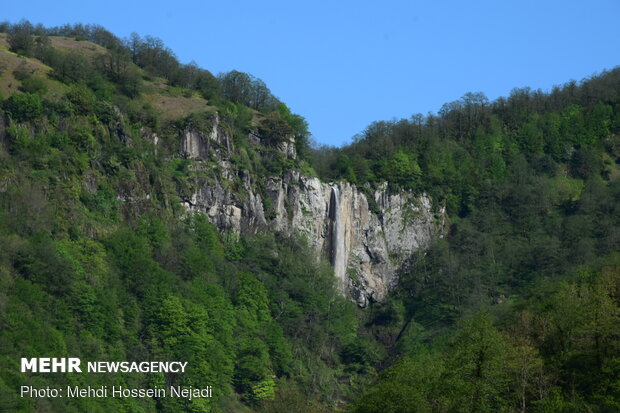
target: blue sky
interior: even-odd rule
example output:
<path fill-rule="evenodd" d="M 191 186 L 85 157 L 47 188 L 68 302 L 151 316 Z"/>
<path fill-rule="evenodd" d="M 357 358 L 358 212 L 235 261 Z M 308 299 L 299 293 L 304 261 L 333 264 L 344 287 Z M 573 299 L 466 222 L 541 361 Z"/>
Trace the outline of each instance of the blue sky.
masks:
<path fill-rule="evenodd" d="M 275 95 L 308 120 L 311 131 L 318 142 L 336 145 L 346 143 L 373 121 L 409 117 L 416 113 L 437 112 L 443 103 L 459 99 L 465 92 L 483 92 L 491 99 L 507 95 L 512 88 L 528 86 L 545 90 L 572 79 L 578 80 L 620 64 L 620 0 L 562 1 L 548 0 L 528 1 L 334 1 L 180 1 L 46 1 L 32 0 L 27 2 L 5 2 L 0 13 L 0 20 L 16 22 L 23 18 L 49 26 L 78 22 L 102 25 L 120 37 L 126 37 L 132 32 L 159 37 L 174 51 L 182 63 L 194 61 L 215 74 L 234 69 L 247 72 L 264 80 Z"/>

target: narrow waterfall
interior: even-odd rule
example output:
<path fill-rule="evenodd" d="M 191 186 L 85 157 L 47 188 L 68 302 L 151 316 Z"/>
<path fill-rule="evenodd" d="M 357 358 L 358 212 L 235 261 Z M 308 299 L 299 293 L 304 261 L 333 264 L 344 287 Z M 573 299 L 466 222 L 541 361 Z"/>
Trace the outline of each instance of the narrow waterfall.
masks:
<path fill-rule="evenodd" d="M 345 238 L 344 223 L 342 219 L 339 187 L 335 184 L 332 188 L 332 198 L 330 204 L 330 217 L 332 220 L 332 231 L 331 250 L 332 263 L 334 267 L 334 276 L 338 279 L 339 289 L 344 290 L 346 278 L 346 266 L 345 245 Z"/>

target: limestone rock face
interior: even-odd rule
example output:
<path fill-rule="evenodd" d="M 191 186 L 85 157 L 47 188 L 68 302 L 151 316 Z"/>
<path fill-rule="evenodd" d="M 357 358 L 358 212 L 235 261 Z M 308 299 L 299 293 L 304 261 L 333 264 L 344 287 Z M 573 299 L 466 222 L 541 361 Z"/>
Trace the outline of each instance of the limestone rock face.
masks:
<path fill-rule="evenodd" d="M 334 273 L 341 291 L 365 308 L 371 301 L 381 301 L 397 283 L 398 271 L 415 250 L 427 248 L 434 236 L 440 236 L 443 230 L 445 212 L 440 207 L 433 210 L 431 199 L 424 194 L 417 195 L 410 192 L 390 193 L 386 184 L 373 191 L 364 191 L 346 182 L 325 183 L 314 177 L 305 176 L 296 171 L 288 170 L 278 177 L 263 178 L 259 185 L 257 178 L 233 167 L 227 155 L 231 150 L 231 141 L 219 127 L 216 117 L 211 133 L 206 135 L 189 129 L 184 132 L 181 151 L 184 156 L 198 160 L 195 168 L 201 169 L 200 160 L 215 156 L 217 164 L 209 178 L 197 180 L 195 192 L 184 202 L 188 210 L 206 214 L 211 222 L 220 229 L 240 233 L 253 233 L 261 229 L 283 232 L 289 235 L 298 234 L 306 238 L 318 259 L 322 256 L 328 257 L 334 267 Z M 295 146 L 293 141 L 278 144 L 277 148 L 287 159 L 295 156 Z M 249 137 L 258 144 L 256 135 Z"/>
<path fill-rule="evenodd" d="M 226 149 L 228 156 L 233 149 L 232 143 L 227 133 L 225 133 L 219 125 L 219 117 L 214 114 L 212 129 L 210 133 L 206 135 L 202 131 L 189 127 L 186 128 L 183 134 L 181 153 L 187 158 L 192 158 L 196 159 L 203 158 L 207 158 L 212 147 L 215 146 L 214 151 L 219 155 L 221 148 Z"/>

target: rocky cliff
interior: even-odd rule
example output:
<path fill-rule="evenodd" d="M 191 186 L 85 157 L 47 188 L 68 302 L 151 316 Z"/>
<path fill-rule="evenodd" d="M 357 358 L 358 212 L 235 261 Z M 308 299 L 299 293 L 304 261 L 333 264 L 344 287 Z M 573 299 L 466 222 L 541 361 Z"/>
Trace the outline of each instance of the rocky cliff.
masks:
<path fill-rule="evenodd" d="M 232 139 L 220 128 L 218 117 L 214 117 L 212 131 L 205 133 L 188 127 L 184 132 L 181 147 L 182 156 L 193 159 L 193 169 L 203 178 L 196 178 L 194 192 L 184 200 L 187 210 L 207 214 L 211 222 L 221 230 L 255 233 L 259 228 L 304 236 L 319 258 L 322 254 L 330 259 L 341 291 L 347 294 L 361 306 L 366 306 L 372 301 L 381 301 L 396 283 L 398 270 L 414 251 L 428 246 L 432 237 L 442 232 L 445 213 L 439 208 L 433 208 L 429 197 L 408 192 L 390 194 L 386 184 L 373 191 L 368 190 L 370 198 L 358 188 L 346 182 L 325 183 L 314 177 L 305 176 L 295 170 L 287 170 L 280 177 L 258 178 L 236 167 L 231 161 L 233 150 Z M 287 159 L 296 157 L 294 140 L 276 143 L 274 149 Z M 255 145 L 266 145 L 257 134 L 251 134 L 250 141 Z"/>

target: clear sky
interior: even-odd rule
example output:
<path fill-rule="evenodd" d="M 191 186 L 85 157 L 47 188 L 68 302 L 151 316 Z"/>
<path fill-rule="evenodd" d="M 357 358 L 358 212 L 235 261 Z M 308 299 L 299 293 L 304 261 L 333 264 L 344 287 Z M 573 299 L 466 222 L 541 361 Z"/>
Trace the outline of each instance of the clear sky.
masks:
<path fill-rule="evenodd" d="M 0 20 L 16 22 L 23 18 L 49 26 L 80 22 L 102 25 L 120 37 L 126 37 L 132 32 L 159 37 L 175 52 L 182 63 L 194 61 L 215 74 L 234 69 L 250 73 L 264 80 L 275 95 L 308 120 L 311 131 L 318 142 L 339 145 L 347 142 L 373 121 L 407 117 L 417 113 L 437 112 L 444 103 L 458 99 L 467 92 L 483 92 L 491 99 L 507 95 L 512 88 L 528 86 L 545 90 L 572 79 L 578 80 L 620 64 L 620 0 L 420 1 L 389 0 L 377 1 L 272 1 L 268 0 L 141 1 L 31 0 L 26 2 L 5 1 L 0 12 Z"/>

